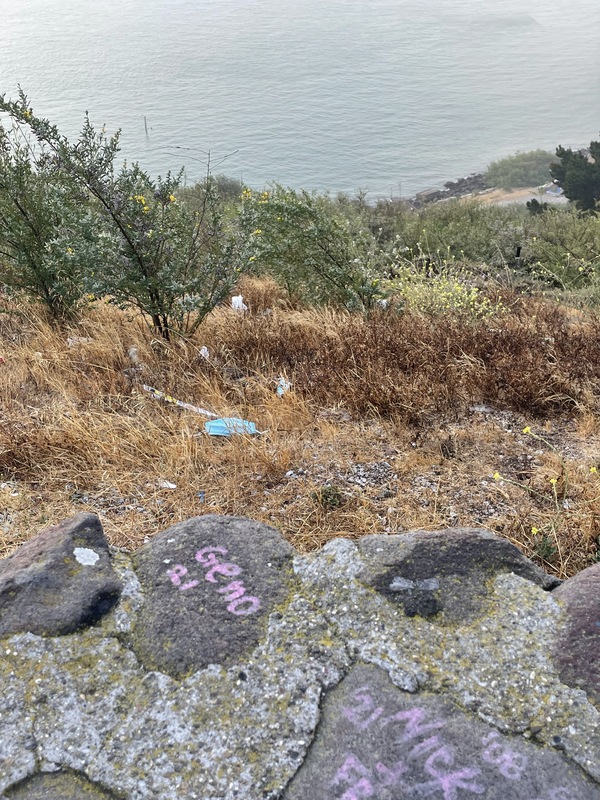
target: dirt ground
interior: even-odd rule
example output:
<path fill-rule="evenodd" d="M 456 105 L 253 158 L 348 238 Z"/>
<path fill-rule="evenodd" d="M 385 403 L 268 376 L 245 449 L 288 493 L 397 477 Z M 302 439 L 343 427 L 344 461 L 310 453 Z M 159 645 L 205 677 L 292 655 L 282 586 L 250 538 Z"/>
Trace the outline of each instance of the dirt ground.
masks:
<path fill-rule="evenodd" d="M 515 203 L 525 203 L 531 200 L 535 199 L 542 203 L 547 203 L 561 205 L 565 205 L 568 203 L 567 199 L 563 196 L 548 195 L 535 187 L 510 190 L 499 189 L 495 189 L 476 195 L 477 199 L 484 203 L 498 205 L 505 205 Z"/>

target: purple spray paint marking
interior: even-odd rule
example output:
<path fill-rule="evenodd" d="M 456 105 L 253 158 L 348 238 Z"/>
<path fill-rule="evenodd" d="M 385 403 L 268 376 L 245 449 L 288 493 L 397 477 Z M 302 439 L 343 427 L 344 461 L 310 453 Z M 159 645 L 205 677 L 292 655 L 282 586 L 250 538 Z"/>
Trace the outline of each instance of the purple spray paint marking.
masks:
<path fill-rule="evenodd" d="M 381 705 L 376 707 L 374 699 L 366 687 L 359 687 L 353 694 L 355 705 L 351 707 L 343 708 L 341 713 L 360 730 L 364 730 L 374 723 L 379 719 L 379 727 L 383 728 L 394 723 L 405 723 L 405 729 L 400 741 L 407 742 L 433 730 L 440 729 L 445 725 L 445 721 L 440 719 L 429 723 L 423 724 L 426 714 L 424 708 L 416 708 L 405 710 L 383 717 L 382 716 L 385 710 Z"/>
<path fill-rule="evenodd" d="M 409 791 L 417 796 L 427 797 L 434 793 L 440 792 L 444 800 L 462 800 L 462 791 L 478 795 L 485 793 L 485 788 L 472 780 L 481 774 L 481 769 L 468 767 L 452 771 L 448 771 L 436 766 L 452 767 L 454 763 L 454 754 L 449 747 L 443 745 L 425 760 L 424 772 L 434 779 L 409 786 L 401 777 L 407 773 L 408 768 L 402 760 L 389 767 L 378 761 L 372 770 L 351 753 L 347 755 L 343 764 L 336 773 L 330 785 L 341 790 L 348 786 L 338 800 L 359 800 L 370 797 L 376 798 L 380 789 L 395 786 L 403 792 Z M 460 797 L 457 790 L 461 790 Z"/>
<path fill-rule="evenodd" d="M 340 800 L 359 800 L 363 798 L 373 797 L 375 789 L 370 778 L 370 771 L 360 760 L 350 753 L 346 758 L 342 766 L 335 775 L 331 785 L 336 786 L 347 784 L 349 787 L 340 798 Z"/>
<path fill-rule="evenodd" d="M 170 578 L 173 584 L 178 587 L 180 591 L 183 591 L 194 587 L 198 585 L 199 581 L 195 580 L 184 583 L 186 584 L 181 584 L 181 578 L 188 573 L 187 568 L 182 565 L 178 564 L 171 569 L 167 570 L 167 574 Z"/>
<path fill-rule="evenodd" d="M 435 766 L 436 762 L 441 762 L 444 766 L 452 767 L 454 763 L 454 754 L 447 746 L 443 746 L 429 757 L 426 761 L 424 767 L 425 772 L 434 778 L 435 780 L 415 786 L 414 789 L 419 790 L 431 788 L 442 790 L 444 800 L 458 800 L 457 790 L 461 789 L 478 795 L 485 793 L 486 788 L 471 780 L 481 774 L 481 770 L 477 768 L 465 768 L 452 772 L 443 772 Z"/>
<path fill-rule="evenodd" d="M 391 788 L 419 797 L 435 796 L 441 800 L 466 800 L 466 795 L 481 795 L 486 793 L 482 770 L 475 764 L 455 765 L 455 750 L 444 741 L 441 733 L 448 721 L 438 716 L 432 718 L 424 707 L 415 707 L 394 712 L 386 703 L 378 702 L 367 686 L 360 686 L 352 694 L 352 706 L 342 708 L 342 714 L 359 731 L 381 731 L 384 736 L 392 736 L 395 742 L 411 749 L 404 750 L 402 759 L 390 765 L 378 760 L 363 763 L 355 754 L 349 754 L 331 783 L 341 793 L 335 795 L 338 800 L 358 800 L 364 797 L 377 797 Z M 497 731 L 492 731 L 481 739 L 483 747 L 479 758 L 497 770 L 499 780 L 520 781 L 528 767 L 528 757 L 511 748 Z M 535 800 L 569 800 L 564 788 L 555 788 L 548 797 Z M 421 781 L 416 783 L 408 775 L 414 775 L 414 769 L 423 769 Z"/>
<path fill-rule="evenodd" d="M 218 563 L 215 553 L 221 553 L 222 555 L 226 555 L 228 551 L 223 547 L 209 547 L 211 546 L 203 548 L 196 553 L 195 559 L 202 564 L 209 565 L 211 566 Z"/>
<path fill-rule="evenodd" d="M 482 743 L 489 746 L 482 752 L 482 757 L 484 761 L 497 767 L 501 775 L 510 780 L 520 780 L 527 766 L 528 761 L 527 757 L 512 750 L 501 743 L 500 736 L 496 731 L 492 731 L 487 736 L 482 739 Z"/>
<path fill-rule="evenodd" d="M 219 546 L 207 546 L 197 551 L 194 558 L 206 571 L 204 575 L 205 581 L 212 584 L 220 584 L 219 577 L 229 578 L 239 576 L 242 572 L 242 567 L 232 562 L 220 562 L 217 554 L 224 556 L 229 552 L 226 548 Z M 246 589 L 242 580 L 232 582 L 217 589 L 218 593 L 223 594 L 229 612 L 237 616 L 244 616 L 257 612 L 261 605 L 259 598 L 246 594 Z M 194 588 L 199 585 L 200 581 L 195 579 L 182 584 L 182 578 L 188 574 L 188 568 L 181 564 L 177 564 L 172 568 L 167 570 L 167 574 L 173 584 L 181 591 Z"/>

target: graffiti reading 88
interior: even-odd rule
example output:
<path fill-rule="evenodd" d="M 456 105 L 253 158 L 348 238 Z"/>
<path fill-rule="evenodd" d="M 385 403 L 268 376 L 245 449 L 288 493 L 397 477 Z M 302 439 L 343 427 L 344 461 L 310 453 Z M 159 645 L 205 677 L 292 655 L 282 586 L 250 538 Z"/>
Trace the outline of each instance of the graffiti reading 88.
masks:
<path fill-rule="evenodd" d="M 246 589 L 242 580 L 235 580 L 226 584 L 220 579 L 238 577 L 243 571 L 237 563 L 220 561 L 217 554 L 224 556 L 229 552 L 226 548 L 219 546 L 206 546 L 195 553 L 195 559 L 205 571 L 204 580 L 209 583 L 217 585 L 216 592 L 222 595 L 228 611 L 237 616 L 242 616 L 256 613 L 261 605 L 259 598 L 246 594 Z M 197 579 L 182 581 L 188 574 L 188 570 L 183 564 L 176 564 L 166 572 L 173 585 L 181 591 L 185 591 L 195 588 L 201 582 Z"/>
<path fill-rule="evenodd" d="M 442 730 L 448 722 L 443 717 L 431 718 L 426 708 L 416 707 L 395 711 L 384 704 L 379 705 L 367 686 L 355 690 L 352 696 L 353 705 L 342 709 L 343 716 L 359 731 L 383 730 L 401 746 L 402 757 L 394 763 L 385 764 L 373 757 L 361 756 L 362 760 L 354 753 L 346 753 L 345 759 L 330 782 L 336 800 L 361 800 L 369 798 L 389 797 L 391 787 L 409 796 L 434 797 L 446 800 L 461 800 L 469 795 L 484 795 L 487 791 L 481 768 L 477 764 L 455 765 L 456 752 L 443 737 Z M 497 731 L 492 731 L 480 740 L 482 749 L 478 757 L 496 771 L 497 776 L 517 784 L 527 770 L 529 758 L 509 747 Z M 567 788 L 552 788 L 547 796 L 530 800 L 570 800 Z M 408 782 L 408 773 L 414 774 L 415 768 L 422 772 L 422 780 Z"/>

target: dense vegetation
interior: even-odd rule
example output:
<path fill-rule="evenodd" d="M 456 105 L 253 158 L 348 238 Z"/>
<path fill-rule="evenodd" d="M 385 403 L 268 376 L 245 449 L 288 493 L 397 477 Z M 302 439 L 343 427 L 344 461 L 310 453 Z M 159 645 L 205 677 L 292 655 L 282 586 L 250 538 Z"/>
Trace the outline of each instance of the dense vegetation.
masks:
<path fill-rule="evenodd" d="M 553 153 L 539 149 L 534 151 L 520 152 L 513 155 L 491 163 L 488 167 L 485 174 L 486 183 L 490 187 L 500 187 L 508 190 L 518 188 L 539 186 L 548 183 L 551 179 L 550 166 L 556 159 Z"/>
<path fill-rule="evenodd" d="M 381 201 L 370 207 L 362 197 L 329 197 L 273 186 L 258 193 L 209 172 L 202 184 L 191 190 L 181 188 L 181 174 L 155 180 L 136 164 L 116 166 L 120 140 L 95 129 L 87 118 L 78 141 L 71 144 L 51 123 L 35 116 L 23 94 L 16 103 L 0 99 L 0 108 L 12 121 L 12 128 L 0 130 L 0 250 L 3 286 L 42 303 L 56 320 L 71 316 L 97 298 L 107 297 L 121 307 L 139 309 L 159 336 L 169 341 L 174 333 L 190 336 L 210 311 L 226 298 L 242 274 L 271 276 L 287 291 L 291 304 L 331 305 L 364 312 L 384 303 L 398 309 L 415 308 L 428 313 L 445 313 L 448 309 L 475 317 L 486 316 L 501 307 L 486 294 L 494 284 L 573 293 L 588 303 L 595 302 L 600 270 L 600 228 L 590 203 L 598 192 L 584 183 L 589 172 L 594 181 L 598 165 L 560 148 L 554 171 L 572 197 L 585 185 L 585 200 L 577 201 L 588 213 L 537 205 L 536 215 L 519 206 L 502 207 L 458 200 L 414 210 L 400 201 Z M 534 150 L 491 165 L 488 173 L 501 179 L 517 171 L 523 181 L 548 162 L 549 154 Z"/>
<path fill-rule="evenodd" d="M 333 536 L 481 524 L 509 538 L 553 572 L 566 576 L 600 558 L 599 410 L 600 322 L 588 309 L 600 299 L 600 220 L 589 202 L 567 207 L 492 206 L 479 199 L 447 201 L 417 209 L 394 199 L 367 204 L 364 197 L 324 196 L 274 185 L 257 192 L 227 177 L 209 174 L 197 187 L 181 187 L 181 175 L 155 180 L 136 165 L 117 166 L 118 141 L 86 122 L 78 142 L 70 143 L 52 124 L 35 116 L 23 95 L 16 103 L 0 100 L 11 126 L 0 129 L 0 387 L 3 400 L 0 450 L 0 555 L 7 553 L 39 527 L 83 508 L 99 513 L 113 543 L 133 547 L 172 522 L 206 511 L 250 516 L 276 525 L 299 549 L 317 547 Z M 217 442 L 201 433 L 202 415 L 151 399 L 146 385 L 222 415 L 253 419 L 264 435 Z M 574 202 L 595 178 L 594 164 L 559 151 L 560 180 Z M 242 293 L 248 311 L 238 313 L 228 303 L 232 293 Z"/>

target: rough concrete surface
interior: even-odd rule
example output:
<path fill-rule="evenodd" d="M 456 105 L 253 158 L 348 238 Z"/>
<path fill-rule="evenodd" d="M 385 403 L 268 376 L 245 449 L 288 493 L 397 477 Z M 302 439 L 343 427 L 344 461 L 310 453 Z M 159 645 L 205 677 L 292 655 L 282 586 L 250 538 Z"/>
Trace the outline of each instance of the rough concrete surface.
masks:
<path fill-rule="evenodd" d="M 426 691 L 413 695 L 397 690 L 382 669 L 357 665 L 326 699 L 319 730 L 310 755 L 286 792 L 286 800 L 376 797 L 380 798 L 437 796 L 452 797 L 484 796 L 494 800 L 529 800 L 544 797 L 567 800 L 574 798 L 600 799 L 600 790 L 577 768 L 567 763 L 560 753 L 539 747 L 521 737 L 503 736 L 494 728 L 463 713 L 453 704 Z"/>
<path fill-rule="evenodd" d="M 123 588 L 118 605 L 92 624 L 61 636 L 25 631 L 0 637 L 0 798 L 104 797 L 119 800 L 298 800 L 341 800 L 419 798 L 455 800 L 472 797 L 536 800 L 600 800 L 600 714 L 591 689 L 562 681 L 555 650 L 569 625 L 569 611 L 559 594 L 569 592 L 569 580 L 555 593 L 535 568 L 518 575 L 486 531 L 450 532 L 439 548 L 452 547 L 452 569 L 443 560 L 437 574 L 435 549 L 424 533 L 376 538 L 382 542 L 334 540 L 317 553 L 296 556 L 275 530 L 246 520 L 210 517 L 193 519 L 160 535 L 135 555 L 113 550 L 110 560 Z M 439 609 L 412 615 L 393 593 L 376 585 L 382 575 L 408 597 L 411 591 L 438 593 Z M 448 612 L 462 579 L 468 588 L 469 608 L 464 616 Z M 406 554 L 422 544 L 430 563 L 407 573 Z M 485 564 L 473 557 L 479 539 Z M 185 659 L 169 656 L 172 648 L 185 650 Z M 466 542 L 462 563 L 459 542 Z"/>

